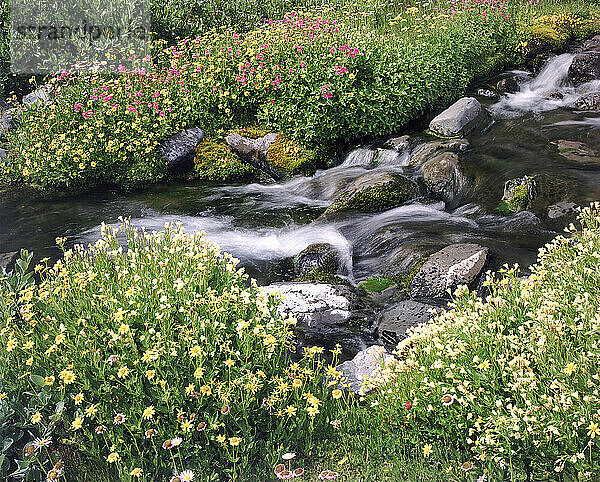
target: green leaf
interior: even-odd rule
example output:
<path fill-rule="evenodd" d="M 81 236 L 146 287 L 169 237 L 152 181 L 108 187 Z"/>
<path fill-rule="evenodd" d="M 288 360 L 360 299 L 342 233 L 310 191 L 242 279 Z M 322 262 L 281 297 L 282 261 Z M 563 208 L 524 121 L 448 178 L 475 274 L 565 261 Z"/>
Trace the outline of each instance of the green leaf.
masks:
<path fill-rule="evenodd" d="M 36 375 L 32 374 L 31 376 L 30 374 L 30 378 L 33 383 L 40 387 L 43 387 L 44 385 L 44 378 L 38 375 Z"/>

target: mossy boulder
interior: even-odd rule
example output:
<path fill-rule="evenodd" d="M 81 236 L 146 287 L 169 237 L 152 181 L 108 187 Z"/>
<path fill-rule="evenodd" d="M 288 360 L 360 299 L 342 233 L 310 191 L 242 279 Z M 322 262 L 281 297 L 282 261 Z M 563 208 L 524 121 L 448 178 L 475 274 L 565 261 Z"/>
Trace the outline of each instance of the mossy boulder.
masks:
<path fill-rule="evenodd" d="M 205 139 L 195 149 L 194 165 L 192 178 L 213 181 L 231 182 L 250 181 L 260 178 L 260 173 L 257 169 L 236 156 L 222 140 L 209 139 Z"/>
<path fill-rule="evenodd" d="M 380 212 L 390 209 L 419 196 L 419 187 L 414 181 L 404 176 L 388 172 L 369 172 L 359 177 L 335 199 L 331 206 L 323 214 L 328 215 L 348 210 L 357 210 L 367 212 Z"/>
<path fill-rule="evenodd" d="M 325 273 L 336 274 L 340 266 L 340 255 L 336 248 L 330 244 L 326 243 L 315 243 L 310 245 L 298 254 L 294 259 L 294 265 L 296 273 L 300 277 L 306 276 L 315 269 L 318 268 Z"/>
<path fill-rule="evenodd" d="M 279 133 L 272 144 L 269 147 L 266 156 L 267 162 L 276 169 L 284 171 L 289 176 L 298 174 L 308 176 L 314 174 L 317 167 L 317 153 L 298 142 L 293 140 L 282 133 Z"/>
<path fill-rule="evenodd" d="M 504 188 L 504 195 L 498 209 L 506 214 L 510 214 L 525 210 L 527 210 L 532 204 L 537 194 L 537 184 L 534 178 L 529 176 L 523 176 L 525 177 L 506 181 Z"/>

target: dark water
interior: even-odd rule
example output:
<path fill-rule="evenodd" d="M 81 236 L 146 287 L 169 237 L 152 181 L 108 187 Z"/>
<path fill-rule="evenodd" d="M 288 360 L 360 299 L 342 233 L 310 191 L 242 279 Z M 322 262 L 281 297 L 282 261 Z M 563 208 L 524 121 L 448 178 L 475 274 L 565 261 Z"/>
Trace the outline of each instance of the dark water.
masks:
<path fill-rule="evenodd" d="M 241 260 L 251 274 L 263 283 L 274 281 L 268 267 L 276 261 L 296 254 L 313 242 L 328 242 L 337 247 L 344 261 L 343 274 L 354 282 L 384 272 L 388 267 L 406 265 L 417 256 L 431 253 L 451 243 L 476 242 L 490 247 L 499 261 L 527 265 L 535 260 L 538 248 L 555 236 L 561 224 L 545 217 L 548 204 L 560 201 L 572 201 L 583 204 L 600 199 L 600 165 L 578 165 L 560 156 L 551 142 L 561 139 L 580 141 L 600 151 L 600 114 L 577 113 L 572 106 L 583 90 L 600 90 L 600 85 L 589 85 L 578 91 L 568 86 L 565 76 L 571 57 L 560 56 L 539 78 L 524 81 L 522 92 L 486 105 L 497 121 L 486 133 L 469 138 L 472 147 L 462 155 L 461 168 L 469 178 L 458 206 L 449 209 L 443 202 L 425 199 L 378 214 L 352 213 L 326 221 L 316 221 L 338 192 L 360 175 L 371 169 L 381 169 L 419 176 L 407 166 L 411 153 L 377 149 L 372 146 L 352 151 L 343 165 L 317 173 L 313 178 L 296 178 L 282 184 L 230 186 L 198 182 L 151 186 L 137 192 L 103 191 L 61 200 L 35 200 L 25 194 L 13 191 L 0 193 L 0 252 L 14 251 L 22 247 L 35 251 L 37 256 L 57 257 L 56 236 L 67 237 L 68 244 L 93 242 L 98 236 L 100 223 L 118 223 L 118 216 L 132 217 L 136 225 L 158 230 L 168 222 L 181 221 L 187 230 L 205 231 L 208 238 Z M 543 190 L 532 211 L 506 218 L 494 210 L 502 196 L 504 181 L 527 174 L 539 176 Z M 556 90 L 564 94 L 563 100 L 553 100 L 547 96 Z M 413 144 L 428 141 L 424 134 L 415 134 Z"/>

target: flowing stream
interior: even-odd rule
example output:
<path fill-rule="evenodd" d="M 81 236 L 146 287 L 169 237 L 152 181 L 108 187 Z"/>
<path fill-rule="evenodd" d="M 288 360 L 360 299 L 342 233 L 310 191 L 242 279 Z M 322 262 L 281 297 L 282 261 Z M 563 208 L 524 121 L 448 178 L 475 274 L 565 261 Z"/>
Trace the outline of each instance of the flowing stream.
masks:
<path fill-rule="evenodd" d="M 342 165 L 318 172 L 313 177 L 297 177 L 280 184 L 223 185 L 197 182 L 150 186 L 144 190 L 132 192 L 105 190 L 67 199 L 50 201 L 34 200 L 17 192 L 4 192 L 0 201 L 0 252 L 14 251 L 22 247 L 35 251 L 38 256 L 58 257 L 55 237 L 67 237 L 68 244 L 93 242 L 99 235 L 101 222 L 118 223 L 118 216 L 130 216 L 136 225 L 159 230 L 168 222 L 181 221 L 187 230 L 204 231 L 207 238 L 240 259 L 251 275 L 264 284 L 279 280 L 273 264 L 295 255 L 312 243 L 325 242 L 337 247 L 342 259 L 341 274 L 354 283 L 381 273 L 389 266 L 405 266 L 418 257 L 457 242 L 475 242 L 489 247 L 499 262 L 529 264 L 535 260 L 538 248 L 555 236 L 561 224 L 546 217 L 548 204 L 570 200 L 581 205 L 600 198 L 600 163 L 581 165 L 561 156 L 553 143 L 560 140 L 579 141 L 600 152 L 600 113 L 576 112 L 573 104 L 582 94 L 600 89 L 600 82 L 586 84 L 576 89 L 568 84 L 567 72 L 573 56 L 566 53 L 553 59 L 535 79 L 524 72 L 509 73 L 521 76 L 521 92 L 504 96 L 498 101 L 482 100 L 496 121 L 486 133 L 469 136 L 470 147 L 461 156 L 461 167 L 466 179 L 459 198 L 448 205 L 438 200 L 423 198 L 381 213 L 372 214 L 352 212 L 325 220 L 318 218 L 339 192 L 361 175 L 373 170 L 392 171 L 419 178 L 420 170 L 409 166 L 411 155 L 419 146 L 435 139 L 422 133 L 410 133 L 410 148 L 392 149 L 381 143 L 361 146 L 348 153 Z M 504 181 L 525 175 L 538 175 L 547 186 L 537 209 L 512 216 L 501 215 L 495 209 L 502 196 Z"/>

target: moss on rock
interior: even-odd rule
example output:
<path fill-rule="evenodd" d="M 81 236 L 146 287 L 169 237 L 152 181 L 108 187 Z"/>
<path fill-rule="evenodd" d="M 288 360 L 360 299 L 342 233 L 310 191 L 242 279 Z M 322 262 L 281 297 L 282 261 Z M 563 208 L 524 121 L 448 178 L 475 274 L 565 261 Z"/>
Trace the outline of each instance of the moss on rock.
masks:
<path fill-rule="evenodd" d="M 366 212 L 381 212 L 394 207 L 419 196 L 419 189 L 417 184 L 409 178 L 403 176 L 385 172 L 374 172 L 365 174 L 352 183 L 347 189 L 343 191 L 327 209 L 324 214 L 327 215 L 346 210 L 358 210 Z"/>
<path fill-rule="evenodd" d="M 191 178 L 214 181 L 251 181 L 259 178 L 260 174 L 254 167 L 243 161 L 231 151 L 227 145 L 221 140 L 209 139 L 205 139 L 197 146 L 194 161 L 194 168 Z"/>
<path fill-rule="evenodd" d="M 269 163 L 276 168 L 284 171 L 289 175 L 294 175 L 298 174 L 305 175 L 312 175 L 316 169 L 317 161 L 317 156 L 315 151 L 310 149 L 298 142 L 291 139 L 284 134 L 279 133 L 273 144 L 269 147 L 266 158 Z"/>
<path fill-rule="evenodd" d="M 322 283 L 326 284 L 335 285 L 352 286 L 350 282 L 345 279 L 333 274 L 329 273 L 325 271 L 322 268 L 318 267 L 313 269 L 303 276 L 297 278 L 293 281 L 300 282 L 309 282 Z"/>

